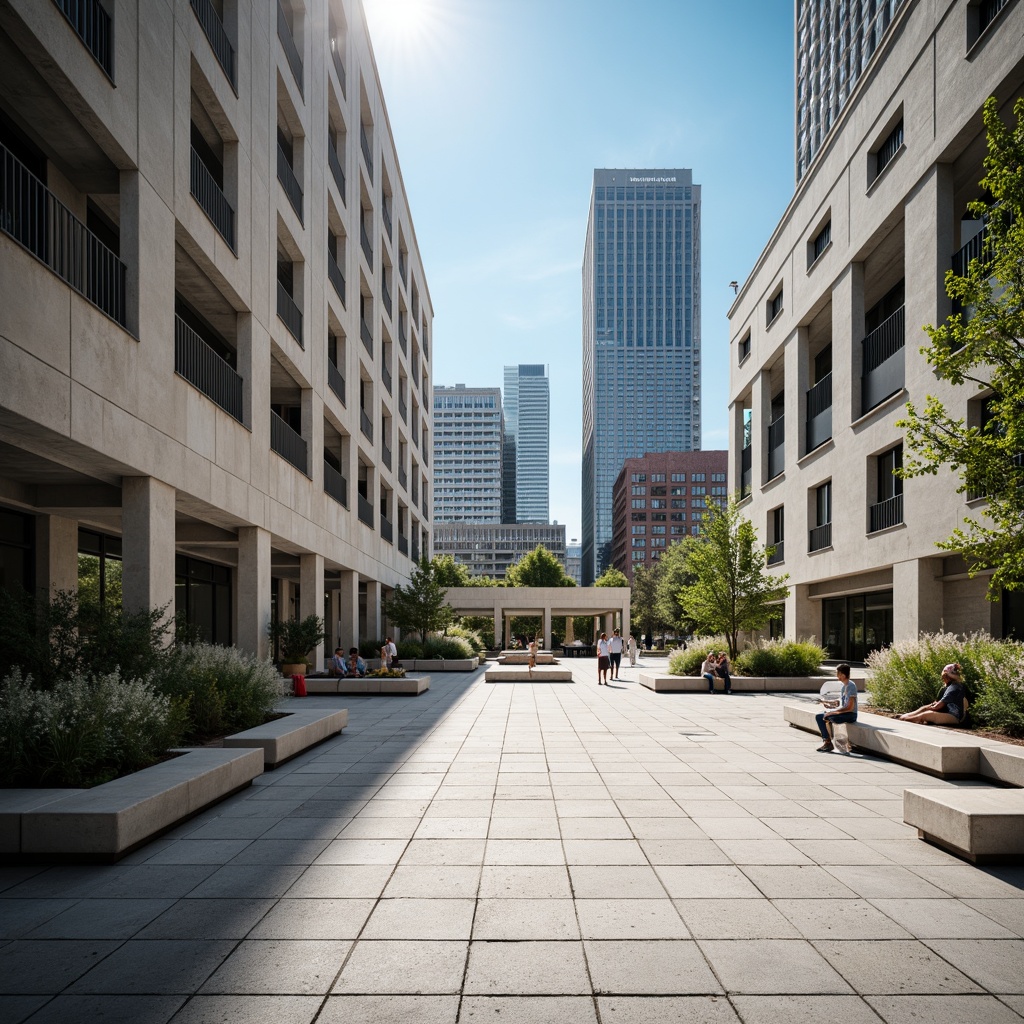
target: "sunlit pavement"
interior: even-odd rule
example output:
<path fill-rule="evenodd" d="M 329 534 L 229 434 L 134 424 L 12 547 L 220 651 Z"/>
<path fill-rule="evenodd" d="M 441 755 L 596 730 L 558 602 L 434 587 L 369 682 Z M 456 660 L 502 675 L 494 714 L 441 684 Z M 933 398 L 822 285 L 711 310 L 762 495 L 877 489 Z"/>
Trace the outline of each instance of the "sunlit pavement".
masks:
<path fill-rule="evenodd" d="M 308 698 L 304 704 L 350 708 L 347 730 L 114 866 L 1 867 L 0 881 L 0 1017 L 1 1021 L 268 1022 L 275 1024 L 429 1022 L 736 1022 L 1009 1022 L 1024 1016 L 1024 868 L 977 869 L 923 843 L 902 820 L 902 788 L 952 785 L 879 760 L 816 753 L 817 739 L 783 724 L 782 704 L 798 696 L 655 694 L 636 685 L 639 669 L 624 668 L 619 684 L 597 687 L 594 662 L 573 663 L 573 684 L 485 684 L 482 673 L 435 675 L 432 689 L 421 697 Z"/>

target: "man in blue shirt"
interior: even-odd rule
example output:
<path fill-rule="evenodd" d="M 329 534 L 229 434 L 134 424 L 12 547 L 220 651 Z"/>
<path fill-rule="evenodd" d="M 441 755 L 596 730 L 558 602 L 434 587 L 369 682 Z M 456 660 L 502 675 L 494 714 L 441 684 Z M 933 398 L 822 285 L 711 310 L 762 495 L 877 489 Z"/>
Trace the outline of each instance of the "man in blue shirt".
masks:
<path fill-rule="evenodd" d="M 837 701 L 826 701 L 826 710 L 816 715 L 816 721 L 824 743 L 816 750 L 820 752 L 831 752 L 834 748 L 832 737 L 829 731 L 829 726 L 857 721 L 857 686 L 849 678 L 851 670 L 849 664 L 842 664 L 836 667 L 836 675 L 842 687 Z"/>

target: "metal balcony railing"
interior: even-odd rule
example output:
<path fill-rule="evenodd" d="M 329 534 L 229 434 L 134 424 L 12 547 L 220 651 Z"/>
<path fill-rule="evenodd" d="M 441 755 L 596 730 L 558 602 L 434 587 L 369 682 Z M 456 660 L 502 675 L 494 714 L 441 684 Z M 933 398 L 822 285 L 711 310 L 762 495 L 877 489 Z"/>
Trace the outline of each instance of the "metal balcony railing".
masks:
<path fill-rule="evenodd" d="M 402 283 L 407 285 L 407 267 L 408 263 L 405 251 L 400 251 L 399 256 L 399 276 Z"/>
<path fill-rule="evenodd" d="M 243 381 L 233 368 L 190 327 L 179 317 L 175 315 L 175 371 L 223 409 L 240 422 L 243 418 Z"/>
<path fill-rule="evenodd" d="M 126 265 L 58 200 L 42 182 L 4 146 L 0 144 L 0 229 L 118 324 L 126 327 Z"/>
<path fill-rule="evenodd" d="M 278 37 L 282 45 L 287 60 L 300 93 L 300 95 L 304 95 L 303 77 L 303 62 L 296 46 L 294 38 L 284 10 L 279 0 L 278 4 L 277 27 Z"/>
<path fill-rule="evenodd" d="M 196 150 L 192 147 L 190 159 L 190 192 L 216 229 L 234 252 L 235 246 L 235 211 Z"/>
<path fill-rule="evenodd" d="M 903 353 L 905 343 L 905 307 L 901 306 L 864 339 L 862 345 L 862 413 L 866 413 L 888 397 L 898 392 L 905 384 Z"/>
<path fill-rule="evenodd" d="M 904 144 L 904 123 L 901 119 L 876 153 L 876 177 L 881 174 L 883 170 L 892 160 Z"/>
<path fill-rule="evenodd" d="M 54 0 L 56 5 L 90 53 L 109 78 L 113 79 L 113 33 L 111 17 L 98 0 Z"/>
<path fill-rule="evenodd" d="M 385 441 L 382 440 L 381 445 L 381 451 L 382 461 L 385 467 L 390 470 L 392 467 L 392 451 Z"/>
<path fill-rule="evenodd" d="M 398 539 L 398 549 L 401 554 L 408 556 L 409 552 L 409 539 L 404 535 L 399 532 Z"/>
<path fill-rule="evenodd" d="M 411 425 L 411 435 L 413 444 L 418 446 L 419 440 L 419 430 L 415 415 Z"/>
<path fill-rule="evenodd" d="M 360 338 L 371 358 L 373 354 L 373 335 L 370 327 L 365 320 L 360 320 Z"/>
<path fill-rule="evenodd" d="M 346 177 L 339 157 L 333 144 L 328 142 L 328 163 L 339 192 L 343 204 L 347 206 L 346 191 Z"/>
<path fill-rule="evenodd" d="M 421 379 L 421 392 L 425 405 L 429 408 L 430 402 L 428 380 L 425 374 Z"/>
<path fill-rule="evenodd" d="M 768 425 L 768 478 L 772 479 L 782 473 L 784 468 L 785 424 L 785 415 L 779 417 Z"/>
<path fill-rule="evenodd" d="M 419 499 L 419 492 L 418 477 L 415 471 L 412 478 L 412 486 L 410 492 L 413 504 L 417 504 Z"/>
<path fill-rule="evenodd" d="M 346 96 L 347 88 L 347 81 L 346 70 L 340 50 L 340 44 L 338 39 L 335 37 L 330 40 L 330 45 L 332 60 L 339 82 L 343 96 Z"/>
<path fill-rule="evenodd" d="M 334 255 L 328 251 L 327 260 L 328 277 L 342 303 L 345 304 L 346 298 L 346 281 Z"/>
<path fill-rule="evenodd" d="M 277 309 L 278 315 L 285 325 L 289 332 L 302 347 L 303 345 L 302 320 L 302 314 L 301 310 L 280 280 L 277 283 Z"/>
<path fill-rule="evenodd" d="M 382 300 L 384 308 L 390 320 L 393 313 L 393 305 L 391 293 L 386 282 L 382 280 Z"/>
<path fill-rule="evenodd" d="M 370 143 L 365 128 L 365 124 L 360 124 L 360 146 L 371 181 L 373 177 L 373 158 Z"/>
<path fill-rule="evenodd" d="M 809 532 L 809 542 L 808 549 L 813 552 L 831 546 L 832 541 L 831 536 L 831 522 L 812 528 Z"/>
<path fill-rule="evenodd" d="M 428 499 L 426 491 L 426 487 L 424 487 L 424 491 L 421 502 L 421 508 L 424 518 L 429 518 Z"/>
<path fill-rule="evenodd" d="M 328 384 L 332 392 L 336 395 L 343 405 L 346 404 L 346 382 L 341 370 L 334 362 L 328 359 Z"/>
<path fill-rule="evenodd" d="M 773 545 L 774 550 L 767 560 L 767 565 L 774 565 L 784 561 L 784 541 L 778 541 Z"/>
<path fill-rule="evenodd" d="M 277 175 L 288 199 L 300 221 L 303 222 L 303 191 L 290 161 L 283 147 L 278 142 L 277 151 Z"/>
<path fill-rule="evenodd" d="M 394 536 L 393 523 L 381 513 L 380 520 L 380 531 L 381 535 L 386 542 L 394 544 Z"/>
<path fill-rule="evenodd" d="M 393 391 L 393 382 L 392 375 L 389 368 L 386 364 L 382 364 L 382 380 L 386 389 L 390 395 Z"/>
<path fill-rule="evenodd" d="M 741 449 L 741 476 L 740 495 L 741 499 L 750 495 L 752 488 L 752 447 L 748 445 Z"/>
<path fill-rule="evenodd" d="M 1003 8 L 1007 6 L 1010 0 L 983 0 L 978 6 L 978 17 L 979 33 L 984 32 L 993 21 Z"/>
<path fill-rule="evenodd" d="M 275 411 L 271 409 L 271 449 L 303 473 L 308 475 L 308 453 L 306 440 L 297 432 Z"/>
<path fill-rule="evenodd" d="M 236 85 L 235 70 L 235 52 L 222 21 L 210 0 L 190 0 L 190 5 L 216 57 L 233 89 Z"/>
<path fill-rule="evenodd" d="M 832 379 L 830 373 L 817 382 L 806 394 L 806 442 L 807 452 L 816 448 L 832 437 Z"/>
<path fill-rule="evenodd" d="M 368 526 L 372 528 L 374 524 L 373 521 L 374 512 L 372 503 L 361 493 L 358 496 L 357 507 L 359 520 Z"/>
<path fill-rule="evenodd" d="M 1014 486 L 1019 487 L 1024 486 L 1024 453 L 1018 453 L 1010 459 L 1010 470 L 1001 472 L 997 469 L 989 468 L 985 475 L 982 479 L 974 478 L 966 492 L 966 500 L 969 502 L 987 498 L 994 492 L 1011 490 Z"/>
<path fill-rule="evenodd" d="M 337 469 L 325 460 L 324 465 L 324 491 L 344 507 L 348 509 L 347 486 L 347 480 Z"/>
<path fill-rule="evenodd" d="M 905 346 L 905 307 L 901 306 L 863 340 L 863 369 L 866 374 L 872 371 Z"/>
<path fill-rule="evenodd" d="M 363 253 L 371 267 L 373 263 L 373 251 L 372 244 L 364 223 L 360 223 L 360 242 Z"/>
<path fill-rule="evenodd" d="M 364 409 L 360 409 L 360 427 L 363 434 L 372 442 L 373 438 L 373 425 L 372 421 Z"/>
<path fill-rule="evenodd" d="M 903 523 L 903 494 L 899 493 L 869 507 L 869 532 L 873 533 Z"/>

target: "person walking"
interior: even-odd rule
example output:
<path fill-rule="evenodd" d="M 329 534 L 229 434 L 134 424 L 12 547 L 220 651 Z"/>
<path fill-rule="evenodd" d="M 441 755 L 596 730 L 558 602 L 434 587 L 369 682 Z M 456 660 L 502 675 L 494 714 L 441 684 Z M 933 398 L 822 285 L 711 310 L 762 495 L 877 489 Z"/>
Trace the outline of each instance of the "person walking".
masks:
<path fill-rule="evenodd" d="M 532 677 L 532 673 L 537 661 L 538 645 L 535 637 L 530 640 L 528 647 L 528 671 L 530 676 Z"/>
<path fill-rule="evenodd" d="M 709 692 L 714 692 L 714 681 L 717 664 L 717 658 L 714 651 L 709 651 L 701 667 L 701 675 L 707 682 Z"/>
<path fill-rule="evenodd" d="M 609 685 L 607 677 L 610 663 L 608 638 L 606 633 L 602 632 L 597 642 L 597 655 L 599 684 Z"/>
<path fill-rule="evenodd" d="M 631 667 L 635 667 L 637 663 L 637 644 L 634 636 L 630 633 L 626 647 L 630 665 Z"/>
<path fill-rule="evenodd" d="M 613 630 L 613 635 L 609 641 L 609 651 L 611 678 L 617 680 L 619 677 L 623 648 L 623 639 L 621 635 L 620 630 L 617 628 Z"/>

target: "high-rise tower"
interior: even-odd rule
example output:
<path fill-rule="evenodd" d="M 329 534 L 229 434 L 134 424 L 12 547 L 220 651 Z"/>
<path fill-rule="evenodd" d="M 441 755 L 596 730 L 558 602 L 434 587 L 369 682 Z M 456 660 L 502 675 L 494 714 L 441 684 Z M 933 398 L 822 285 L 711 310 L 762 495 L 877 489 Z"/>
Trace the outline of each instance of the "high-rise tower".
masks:
<path fill-rule="evenodd" d="M 504 367 L 504 395 L 505 437 L 503 495 L 503 523 L 546 523 L 549 519 L 549 444 L 550 400 L 547 368 L 542 364 L 521 364 Z"/>
<path fill-rule="evenodd" d="M 595 170 L 583 270 L 583 381 L 582 578 L 587 586 L 610 564 L 612 530 L 612 488 L 625 458 L 656 451 L 700 449 L 700 186 L 693 183 L 691 170 Z"/>

